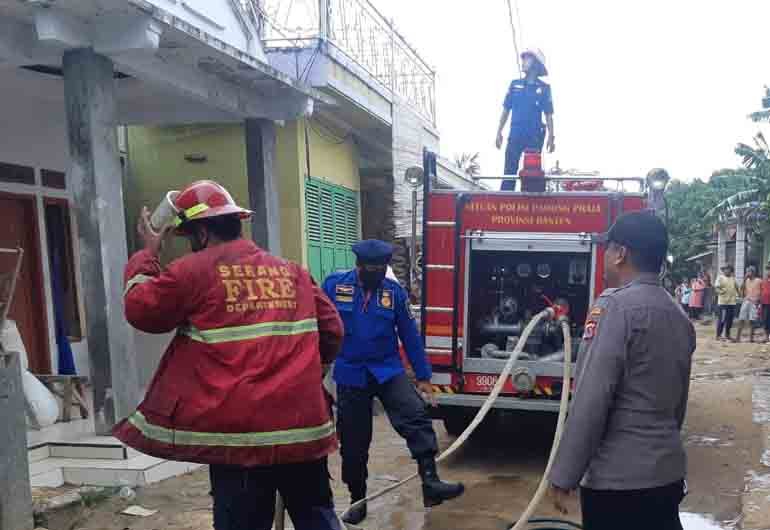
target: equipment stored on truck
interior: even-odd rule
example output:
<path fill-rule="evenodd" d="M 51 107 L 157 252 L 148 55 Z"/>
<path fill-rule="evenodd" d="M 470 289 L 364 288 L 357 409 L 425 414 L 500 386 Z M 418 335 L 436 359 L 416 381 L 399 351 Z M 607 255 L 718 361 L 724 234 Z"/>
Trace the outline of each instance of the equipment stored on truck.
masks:
<path fill-rule="evenodd" d="M 487 398 L 507 360 L 522 338 L 522 331 L 536 314 L 548 307 L 558 307 L 569 317 L 572 346 L 567 352 L 559 325 L 549 320 L 540 321 L 528 338 L 508 380 L 493 407 L 502 409 L 557 413 L 562 392 L 562 363 L 566 355 L 574 364 L 581 339 L 592 335 L 589 312 L 594 300 L 604 290 L 602 266 L 604 247 L 595 236 L 606 231 L 623 212 L 646 210 L 659 203 L 660 187 L 644 178 L 591 177 L 590 182 L 565 176 L 545 177 L 545 192 L 431 190 L 429 177 L 424 188 L 421 328 L 433 373 L 432 382 L 439 393 L 434 416 L 443 419 L 448 433 L 455 435 L 461 433 Z M 530 170 L 543 167 L 539 153 L 527 153 Z M 425 151 L 424 174 L 432 175 L 432 153 Z"/>

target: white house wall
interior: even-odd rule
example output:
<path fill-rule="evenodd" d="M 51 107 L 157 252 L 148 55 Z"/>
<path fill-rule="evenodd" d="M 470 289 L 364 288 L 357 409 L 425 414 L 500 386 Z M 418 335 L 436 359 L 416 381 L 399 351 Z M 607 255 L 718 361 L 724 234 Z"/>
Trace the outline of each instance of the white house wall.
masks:
<path fill-rule="evenodd" d="M 163 12 L 160 16 L 166 14 L 174 17 L 183 23 L 205 32 L 204 40 L 216 39 L 238 51 L 250 55 L 260 61 L 267 63 L 267 59 L 261 43 L 255 36 L 257 31 L 240 6 L 240 0 L 130 0 L 132 4 L 142 9 L 153 8 Z"/>
<path fill-rule="evenodd" d="M 411 237 L 411 200 L 412 188 L 405 182 L 404 177 L 406 169 L 411 166 L 422 166 L 423 149 L 426 148 L 434 152 L 438 152 L 439 142 L 438 134 L 426 127 L 426 122 L 406 105 L 396 101 L 393 106 L 393 160 L 395 237 L 400 238 Z M 420 228 L 422 221 L 422 208 L 418 203 L 417 221 Z"/>
<path fill-rule="evenodd" d="M 23 195 L 34 195 L 36 202 L 40 253 L 44 280 L 44 294 L 52 372 L 58 373 L 58 348 L 56 343 L 46 227 L 44 221 L 44 197 L 72 200 L 70 191 L 42 187 L 40 183 L 40 169 L 46 169 L 65 172 L 69 169 L 69 158 L 63 108 L 57 113 L 57 105 L 25 105 L 21 98 L 13 99 L 3 94 L 0 98 L 0 129 L 6 132 L 0 140 L 0 161 L 36 168 L 36 185 L 32 186 L 0 182 L 0 192 Z M 89 376 L 88 346 L 87 338 L 71 343 L 78 374 Z M 73 253 L 75 259 L 77 290 L 80 294 L 79 253 L 76 247 Z M 76 220 L 72 214 L 73 243 L 77 246 Z M 82 301 L 78 305 L 82 313 Z"/>

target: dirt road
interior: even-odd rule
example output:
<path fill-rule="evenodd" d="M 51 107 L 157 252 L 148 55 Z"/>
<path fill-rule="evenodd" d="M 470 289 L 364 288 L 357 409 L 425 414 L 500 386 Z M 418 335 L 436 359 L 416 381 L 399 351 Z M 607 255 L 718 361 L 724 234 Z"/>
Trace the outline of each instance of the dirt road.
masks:
<path fill-rule="evenodd" d="M 752 422 L 752 388 L 756 377 L 746 371 L 770 365 L 770 348 L 764 345 L 718 343 L 711 340 L 712 328 L 698 325 L 699 346 L 693 368 L 694 375 L 689 411 L 684 436 L 688 447 L 690 493 L 683 505 L 683 511 L 708 515 L 725 527 L 735 527 L 740 521 L 743 507 L 742 500 L 747 477 L 761 475 L 761 428 Z M 536 487 L 545 464 L 553 430 L 549 421 L 505 414 L 486 424 L 442 470 L 444 478 L 465 482 L 468 491 L 461 499 L 427 511 L 423 509 L 418 481 L 372 504 L 364 528 L 371 530 L 444 530 L 458 528 L 469 530 L 501 530 L 522 511 Z M 202 530 L 212 528 L 207 472 L 203 471 L 170 480 L 140 490 L 135 503 L 160 511 L 147 519 L 117 515 L 126 505 L 125 501 L 112 499 L 84 512 L 72 528 L 149 530 L 178 529 Z M 403 442 L 393 431 L 385 417 L 378 417 L 370 467 L 370 490 L 375 491 L 412 472 L 414 467 Z M 339 460 L 336 454 L 331 460 L 338 509 L 347 506 L 347 494 L 339 479 Z M 444 448 L 452 441 L 439 422 L 435 425 Z M 708 528 L 707 524 L 688 517 L 687 528 Z M 537 515 L 555 515 L 548 503 L 544 503 Z M 580 521 L 574 498 L 570 518 Z M 59 530 L 54 521 L 48 528 Z"/>

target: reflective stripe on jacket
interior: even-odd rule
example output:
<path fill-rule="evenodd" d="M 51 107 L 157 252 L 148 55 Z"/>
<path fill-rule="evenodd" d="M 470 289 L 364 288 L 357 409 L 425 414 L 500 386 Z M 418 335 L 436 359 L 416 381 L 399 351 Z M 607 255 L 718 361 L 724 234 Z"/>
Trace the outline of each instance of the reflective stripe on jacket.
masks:
<path fill-rule="evenodd" d="M 206 463 L 251 466 L 303 462 L 321 458 L 336 450 L 337 442 L 322 384 L 322 364 L 333 361 L 344 334 L 337 310 L 303 268 L 266 253 L 251 242 L 241 239 L 185 256 L 162 270 L 156 258 L 144 250 L 131 257 L 125 272 L 125 307 L 127 320 L 137 329 L 154 334 L 177 330 L 137 411 L 116 426 L 114 435 L 140 452 L 167 459 Z"/>

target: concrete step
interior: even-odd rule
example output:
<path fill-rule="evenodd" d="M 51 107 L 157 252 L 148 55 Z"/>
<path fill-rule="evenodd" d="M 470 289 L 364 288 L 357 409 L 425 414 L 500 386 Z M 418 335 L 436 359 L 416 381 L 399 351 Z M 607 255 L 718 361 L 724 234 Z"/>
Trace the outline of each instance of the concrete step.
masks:
<path fill-rule="evenodd" d="M 58 458 L 50 457 L 30 464 L 30 474 L 33 487 L 57 487 L 64 484 L 98 486 L 143 486 L 199 469 L 200 464 L 168 461 L 140 454 L 124 460 L 72 458 Z"/>
<path fill-rule="evenodd" d="M 30 447 L 28 449 L 28 460 L 30 464 L 51 457 L 50 449 L 48 444 L 41 444 L 41 445 Z"/>

